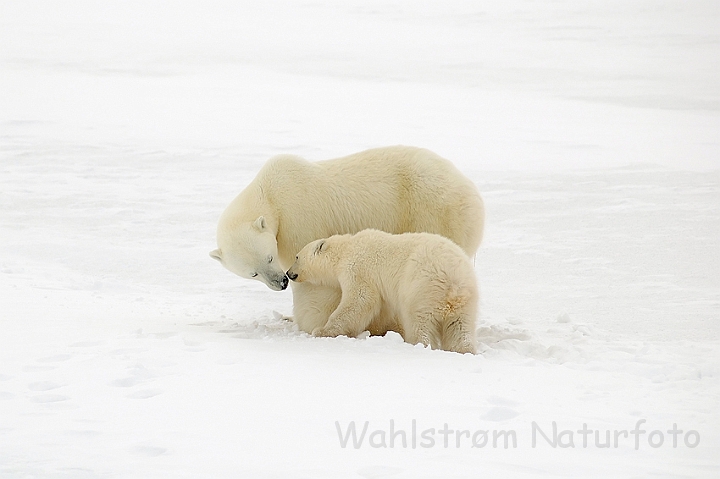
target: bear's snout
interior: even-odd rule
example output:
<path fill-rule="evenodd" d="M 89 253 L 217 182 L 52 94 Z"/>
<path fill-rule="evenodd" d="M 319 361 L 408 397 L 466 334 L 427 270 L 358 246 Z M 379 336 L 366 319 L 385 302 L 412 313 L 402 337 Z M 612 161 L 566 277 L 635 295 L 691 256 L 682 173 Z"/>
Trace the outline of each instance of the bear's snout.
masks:
<path fill-rule="evenodd" d="M 263 282 L 269 287 L 273 290 L 277 291 L 281 291 L 286 289 L 289 283 L 289 280 L 285 273 L 279 273 L 283 276 L 268 275 L 270 274 L 262 273 Z"/>
<path fill-rule="evenodd" d="M 298 275 L 298 274 L 293 272 L 292 270 L 288 270 L 286 274 L 289 279 L 294 281 L 295 280 L 297 279 Z"/>

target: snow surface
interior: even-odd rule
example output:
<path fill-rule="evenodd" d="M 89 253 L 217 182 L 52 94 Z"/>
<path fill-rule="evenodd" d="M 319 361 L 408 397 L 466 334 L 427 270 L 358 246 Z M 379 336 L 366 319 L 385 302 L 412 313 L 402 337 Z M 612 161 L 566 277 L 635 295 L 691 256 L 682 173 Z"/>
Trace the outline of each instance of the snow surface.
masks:
<path fill-rule="evenodd" d="M 720 11 L 717 1 L 450 2 L 223 2 L 182 0 L 177 2 L 1 2 L 0 13 L 0 477 L 101 478 L 187 478 L 720 477 L 720 66 L 718 59 Z M 289 152 L 320 160 L 392 143 L 425 146 L 450 159 L 478 184 L 487 204 L 487 235 L 475 261 L 482 292 L 478 356 L 461 355 L 406 345 L 398 336 L 324 339 L 308 337 L 277 316 L 291 313 L 291 296 L 233 276 L 210 259 L 218 215 L 272 154 Z M 353 423 L 358 436 L 369 423 L 358 449 L 346 432 Z M 618 435 L 618 447 L 599 448 L 586 423 L 602 444 Z M 537 429 L 552 439 L 553 421 L 559 436 L 553 448 Z M 419 435 L 434 428 L 433 447 Z"/>

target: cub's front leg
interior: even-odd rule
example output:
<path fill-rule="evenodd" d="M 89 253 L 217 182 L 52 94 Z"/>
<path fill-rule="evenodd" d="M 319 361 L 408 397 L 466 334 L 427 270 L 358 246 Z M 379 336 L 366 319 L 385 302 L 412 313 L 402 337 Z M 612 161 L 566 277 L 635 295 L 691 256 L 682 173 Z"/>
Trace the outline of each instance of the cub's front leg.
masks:
<path fill-rule="evenodd" d="M 330 316 L 326 324 L 313 330 L 313 336 L 332 337 L 343 335 L 354 337 L 366 330 L 374 318 L 379 314 L 381 307 L 381 298 L 379 292 L 370 285 L 357 284 L 350 288 L 342 287 L 342 298 L 337 308 Z"/>
<path fill-rule="evenodd" d="M 312 333 L 316 329 L 325 326 L 330 316 L 339 304 L 341 297 L 341 291 L 339 287 L 322 286 L 309 283 L 296 283 L 291 283 L 293 295 L 293 308 L 294 320 L 300 329 L 308 333 Z"/>

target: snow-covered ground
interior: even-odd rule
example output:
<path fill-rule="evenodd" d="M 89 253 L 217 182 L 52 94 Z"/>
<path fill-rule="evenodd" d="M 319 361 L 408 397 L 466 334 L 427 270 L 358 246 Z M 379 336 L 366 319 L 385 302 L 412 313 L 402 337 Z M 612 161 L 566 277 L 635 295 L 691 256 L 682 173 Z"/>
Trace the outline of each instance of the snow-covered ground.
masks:
<path fill-rule="evenodd" d="M 184 0 L 180 2 L 1 2 L 0 14 L 0 477 L 72 478 L 205 477 L 219 478 L 720 477 L 720 63 L 720 9 L 715 1 L 481 2 L 221 2 Z M 425 146 L 450 159 L 479 185 L 488 209 L 486 237 L 475 262 L 482 292 L 478 356 L 461 355 L 405 345 L 398 336 L 312 339 L 275 316 L 291 313 L 291 296 L 233 276 L 210 259 L 218 215 L 272 154 L 289 152 L 320 160 L 390 143 Z"/>

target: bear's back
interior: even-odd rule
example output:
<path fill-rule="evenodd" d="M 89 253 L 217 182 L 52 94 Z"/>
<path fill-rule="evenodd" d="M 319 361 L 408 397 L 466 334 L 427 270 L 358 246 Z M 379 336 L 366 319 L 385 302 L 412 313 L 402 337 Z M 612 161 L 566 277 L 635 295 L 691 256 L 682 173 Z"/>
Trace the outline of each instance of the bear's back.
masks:
<path fill-rule="evenodd" d="M 291 262 L 295 255 L 306 243 L 336 234 L 353 234 L 365 229 L 372 228 L 395 234 L 410 232 L 429 232 L 448 237 L 460 245 L 468 255 L 474 254 L 480 242 L 484 217 L 482 201 L 473 183 L 459 172 L 452 163 L 428 150 L 414 147 L 395 146 L 368 150 L 340 158 L 311 162 L 293 155 L 280 155 L 270 159 L 255 180 L 256 188 L 263 196 L 263 202 L 271 207 L 278 219 L 278 243 L 279 253 L 284 263 Z"/>
<path fill-rule="evenodd" d="M 375 285 L 390 309 L 396 314 L 405 307 L 423 300 L 429 295 L 442 294 L 441 291 L 468 291 L 470 296 L 477 296 L 477 282 L 471 261 L 460 247 L 450 240 L 442 236 L 429 233 L 407 233 L 395 235 L 376 230 L 364 230 L 350 237 L 344 237 L 345 249 L 342 262 L 338 264 L 338 271 L 354 270 L 356 274 Z"/>

